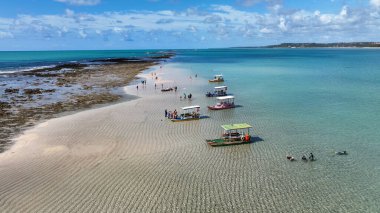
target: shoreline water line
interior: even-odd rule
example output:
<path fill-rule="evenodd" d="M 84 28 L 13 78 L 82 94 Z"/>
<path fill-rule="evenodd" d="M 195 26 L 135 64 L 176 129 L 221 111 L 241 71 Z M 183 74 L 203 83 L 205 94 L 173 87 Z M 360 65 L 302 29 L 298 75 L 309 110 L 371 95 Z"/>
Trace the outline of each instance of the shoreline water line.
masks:
<path fill-rule="evenodd" d="M 120 87 L 132 82 L 137 74 L 162 61 L 172 57 L 172 54 L 167 54 L 147 59 L 149 58 L 130 58 L 98 59 L 92 62 L 101 62 L 101 64 L 96 65 L 72 63 L 63 64 L 21 72 L 8 74 L 0 74 L 0 89 L 2 92 L 0 98 L 0 121 L 1 125 L 0 130 L 0 152 L 6 150 L 12 143 L 11 139 L 22 131 L 31 127 L 36 123 L 51 118 L 72 112 L 85 109 L 101 104 L 114 103 L 127 97 L 121 91 Z"/>

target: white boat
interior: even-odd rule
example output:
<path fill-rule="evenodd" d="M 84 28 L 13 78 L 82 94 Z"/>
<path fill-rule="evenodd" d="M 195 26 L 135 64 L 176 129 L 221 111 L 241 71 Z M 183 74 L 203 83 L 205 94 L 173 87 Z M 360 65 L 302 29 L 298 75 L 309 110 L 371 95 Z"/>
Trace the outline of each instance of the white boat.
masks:
<path fill-rule="evenodd" d="M 185 121 L 194 120 L 198 120 L 202 118 L 205 118 L 205 116 L 202 116 L 200 112 L 200 107 L 199 105 L 196 105 L 192 106 L 182 107 L 181 110 L 180 114 L 174 115 L 170 120 L 174 122 Z"/>
<path fill-rule="evenodd" d="M 234 99 L 235 99 L 234 96 L 225 96 L 221 97 L 218 97 L 216 98 L 218 102 L 217 103 L 217 104 L 212 106 L 208 106 L 209 109 L 214 110 L 221 110 L 226 109 L 235 108 Z"/>
<path fill-rule="evenodd" d="M 206 97 L 210 97 L 225 96 L 227 95 L 227 86 L 216 86 L 218 87 L 214 87 L 214 91 L 212 92 L 208 92 L 206 93 Z"/>

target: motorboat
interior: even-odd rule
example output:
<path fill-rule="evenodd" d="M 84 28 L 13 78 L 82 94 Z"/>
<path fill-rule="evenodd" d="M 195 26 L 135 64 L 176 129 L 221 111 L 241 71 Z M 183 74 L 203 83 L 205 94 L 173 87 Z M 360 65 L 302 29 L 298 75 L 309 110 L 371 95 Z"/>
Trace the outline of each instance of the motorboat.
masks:
<path fill-rule="evenodd" d="M 209 80 L 209 82 L 224 82 L 224 80 L 223 75 L 219 74 L 221 75 L 215 75 L 213 79 Z"/>
<path fill-rule="evenodd" d="M 164 88 L 160 90 L 163 92 L 173 91 L 174 89 L 171 87 L 167 88 Z"/>
<path fill-rule="evenodd" d="M 214 87 L 214 91 L 212 92 L 208 92 L 206 93 L 206 97 L 213 97 L 226 96 L 227 94 L 227 86 L 216 86 L 218 87 Z"/>
<path fill-rule="evenodd" d="M 226 109 L 235 108 L 234 100 L 234 96 L 224 96 L 222 97 L 218 97 L 216 98 L 218 102 L 217 103 L 217 104 L 212 106 L 208 106 L 209 109 L 214 110 L 221 110 Z"/>
<path fill-rule="evenodd" d="M 179 114 L 175 114 L 168 118 L 172 121 L 175 122 L 183 121 L 196 120 L 198 120 L 204 118 L 206 118 L 206 116 L 202 116 L 200 112 L 200 106 L 196 105 L 192 106 L 183 107 L 182 106 L 181 111 Z"/>

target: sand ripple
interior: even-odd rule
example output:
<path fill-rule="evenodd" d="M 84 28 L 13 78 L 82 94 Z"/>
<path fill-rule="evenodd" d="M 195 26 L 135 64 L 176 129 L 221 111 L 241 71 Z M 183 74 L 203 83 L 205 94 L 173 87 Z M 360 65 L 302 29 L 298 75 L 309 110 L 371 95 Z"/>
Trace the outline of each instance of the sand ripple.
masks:
<path fill-rule="evenodd" d="M 305 164 L 301 162 L 291 163 L 283 159 L 284 154 L 283 145 L 271 142 L 272 135 L 261 135 L 265 130 L 265 123 L 257 123 L 246 116 L 240 109 L 218 112 L 207 111 L 205 107 L 208 102 L 199 91 L 193 89 L 196 99 L 190 102 L 179 101 L 179 94 L 171 93 L 162 94 L 154 90 L 153 83 L 149 81 L 147 87 L 136 90 L 134 86 L 127 88 L 128 92 L 142 97 L 135 100 L 51 120 L 47 125 L 41 125 L 25 133 L 10 151 L 0 156 L 0 212 L 299 212 L 330 212 L 334 210 L 338 212 L 349 212 L 353 205 L 351 201 L 356 198 L 349 194 L 341 194 L 339 188 L 349 187 L 339 183 L 332 189 L 325 189 L 332 186 L 319 184 L 338 177 L 321 172 L 317 165 Z M 212 138 L 221 133 L 219 126 L 224 123 L 240 122 L 244 121 L 254 124 L 256 133 L 263 137 L 264 141 L 252 144 L 219 148 L 209 147 L 205 142 L 205 138 Z M 164 108 L 178 108 L 185 105 L 200 103 L 204 112 L 211 118 L 193 122 L 173 123 L 163 118 Z M 185 81 L 181 83 L 190 90 L 195 83 Z M 379 187 L 371 187 L 369 183 L 367 190 L 374 190 Z M 322 192 L 327 190 L 333 192 L 327 196 Z M 353 195 L 358 189 L 351 186 Z M 333 196 L 336 203 L 329 202 Z M 355 200 L 355 202 L 369 202 L 364 200 Z M 323 202 L 327 205 L 315 205 Z M 346 171 L 342 167 L 342 175 Z M 178 71 L 173 67 L 172 72 Z M 309 180 L 306 185 L 305 178 Z M 364 211 L 369 209 L 358 209 Z"/>

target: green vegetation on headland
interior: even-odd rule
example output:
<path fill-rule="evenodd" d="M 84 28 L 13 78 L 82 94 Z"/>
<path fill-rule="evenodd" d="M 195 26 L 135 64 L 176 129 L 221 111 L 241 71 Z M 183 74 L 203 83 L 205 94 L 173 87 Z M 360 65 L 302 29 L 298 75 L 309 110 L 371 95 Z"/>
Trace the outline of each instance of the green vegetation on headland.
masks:
<path fill-rule="evenodd" d="M 380 42 L 340 42 L 336 43 L 283 43 L 274 45 L 260 46 L 252 47 L 248 46 L 244 47 L 231 47 L 234 48 L 379 48 L 380 46 Z"/>
<path fill-rule="evenodd" d="M 342 42 L 338 43 L 284 43 L 277 45 L 270 45 L 265 47 L 272 48 L 311 48 L 315 47 L 330 48 L 339 48 L 358 47 L 380 47 L 380 42 Z"/>
<path fill-rule="evenodd" d="M 276 45 L 271 45 L 265 46 L 263 47 L 270 48 L 356 48 L 375 47 L 380 47 L 380 42 L 340 42 L 338 43 L 283 43 Z"/>

